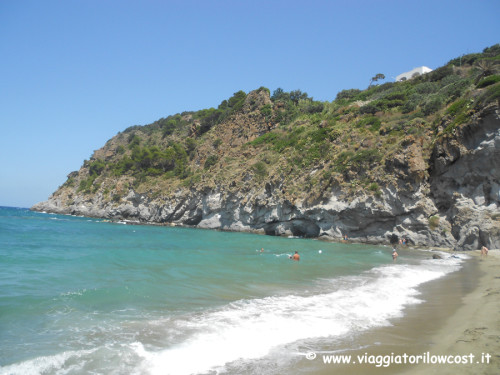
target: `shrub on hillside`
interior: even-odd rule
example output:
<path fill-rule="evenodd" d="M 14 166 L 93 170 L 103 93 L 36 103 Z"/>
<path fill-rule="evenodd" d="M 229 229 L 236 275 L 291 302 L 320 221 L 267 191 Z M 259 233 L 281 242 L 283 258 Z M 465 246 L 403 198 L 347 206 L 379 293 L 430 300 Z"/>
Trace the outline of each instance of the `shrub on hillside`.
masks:
<path fill-rule="evenodd" d="M 163 135 L 164 137 L 172 134 L 175 130 L 177 126 L 177 121 L 174 119 L 170 119 L 163 124 Z"/>
<path fill-rule="evenodd" d="M 348 90 L 343 90 L 338 93 L 335 100 L 350 100 L 357 96 L 357 95 L 361 93 L 361 90 L 357 89 L 346 89 Z"/>
<path fill-rule="evenodd" d="M 381 122 L 379 118 L 375 116 L 367 116 L 358 121 L 357 126 L 358 127 L 369 127 L 370 131 L 374 131 L 374 132 L 379 130 L 381 126 Z"/>
<path fill-rule="evenodd" d="M 136 146 L 140 145 L 141 141 L 142 141 L 140 137 L 136 134 L 135 133 L 131 133 L 128 139 L 129 145 L 128 144 L 129 149 L 131 149 Z"/>
<path fill-rule="evenodd" d="M 415 91 L 419 94 L 431 94 L 436 92 L 439 90 L 439 86 L 437 83 L 433 82 L 423 82 L 418 84 L 414 86 Z"/>
<path fill-rule="evenodd" d="M 380 110 L 375 104 L 371 103 L 370 103 L 360 107 L 359 112 L 361 114 L 374 114 Z"/>
<path fill-rule="evenodd" d="M 204 164 L 204 169 L 209 169 L 216 164 L 218 160 L 217 156 L 213 155 L 210 155 L 206 160 Z"/>
<path fill-rule="evenodd" d="M 443 103 L 443 98 L 438 95 L 434 95 L 436 96 L 431 97 L 424 105 L 422 109 L 423 112 L 426 116 L 436 112 L 442 107 Z"/>
<path fill-rule="evenodd" d="M 262 107 L 261 106 L 260 112 L 266 119 L 266 121 L 269 121 L 272 115 L 272 109 L 270 104 L 267 104 Z"/>
<path fill-rule="evenodd" d="M 441 95 L 444 102 L 448 103 L 458 98 L 469 88 L 470 84 L 470 80 L 466 78 L 462 78 L 456 75 L 452 75 L 444 78 L 441 82 L 441 88 L 439 91 L 439 95 Z"/>
<path fill-rule="evenodd" d="M 467 103 L 467 100 L 463 99 L 459 99 L 461 100 L 458 100 L 449 106 L 445 113 L 455 116 L 464 109 Z"/>
<path fill-rule="evenodd" d="M 427 75 L 425 75 L 421 77 L 426 77 L 429 81 L 434 82 L 439 81 L 448 76 L 453 74 L 453 69 L 452 65 L 446 65 L 426 74 Z"/>
<path fill-rule="evenodd" d="M 322 112 L 324 108 L 324 104 L 322 102 L 316 101 L 311 101 L 306 104 L 304 110 L 307 113 L 312 114 L 316 113 L 320 113 Z"/>
<path fill-rule="evenodd" d="M 500 83 L 496 83 L 487 87 L 483 93 L 477 98 L 475 107 L 478 108 L 482 106 L 486 105 L 492 102 L 500 100 Z"/>
<path fill-rule="evenodd" d="M 432 230 L 436 230 L 438 228 L 439 224 L 439 217 L 437 216 L 432 216 L 428 219 L 429 227 Z"/>
<path fill-rule="evenodd" d="M 471 53 L 473 54 L 469 54 L 458 57 L 454 59 L 450 60 L 449 65 L 457 66 L 458 67 L 466 65 L 471 65 L 477 61 L 481 56 L 481 54 L 479 53 Z"/>
<path fill-rule="evenodd" d="M 494 75 L 487 77 L 478 82 L 477 87 L 478 88 L 483 88 L 491 85 L 495 83 L 500 82 L 500 75 Z"/>
<path fill-rule="evenodd" d="M 260 179 L 262 179 L 266 177 L 268 173 L 267 170 L 265 163 L 261 161 L 258 162 L 252 165 L 252 169 L 257 177 Z"/>
<path fill-rule="evenodd" d="M 96 176 L 101 174 L 104 169 L 106 166 L 105 162 L 103 160 L 99 159 L 98 159 L 96 160 L 95 160 L 89 164 L 89 173 L 91 176 L 94 175 Z"/>

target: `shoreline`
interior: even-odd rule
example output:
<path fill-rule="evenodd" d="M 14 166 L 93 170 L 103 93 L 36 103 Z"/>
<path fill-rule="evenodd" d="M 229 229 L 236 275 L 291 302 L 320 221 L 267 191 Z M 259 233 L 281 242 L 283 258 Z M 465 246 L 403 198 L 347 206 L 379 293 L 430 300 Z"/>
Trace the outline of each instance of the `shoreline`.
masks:
<path fill-rule="evenodd" d="M 462 305 L 446 320 L 444 325 L 432 336 L 429 347 L 430 354 L 441 355 L 466 356 L 475 355 L 467 358 L 467 363 L 442 365 L 430 364 L 421 364 L 413 366 L 402 374 L 408 375 L 431 374 L 463 374 L 478 373 L 491 375 L 500 373 L 500 318 L 498 314 L 500 310 L 500 250 L 491 250 L 487 256 L 481 256 L 479 251 L 466 252 L 475 257 L 477 261 L 480 274 L 476 288 L 462 299 Z M 492 356 L 487 364 L 488 355 Z"/>
<path fill-rule="evenodd" d="M 476 373 L 491 375 L 500 373 L 500 298 L 500 250 L 492 250 L 487 257 L 480 257 L 480 251 L 467 251 L 459 252 L 471 257 L 460 270 L 423 285 L 418 298 L 426 302 L 406 307 L 403 317 L 392 320 L 390 326 L 380 327 L 350 338 L 347 344 L 355 345 L 346 351 L 346 342 L 338 344 L 333 343 L 324 345 L 320 353 L 344 355 L 349 355 L 353 358 L 350 364 L 335 363 L 325 364 L 320 356 L 309 364 L 307 360 L 302 361 L 300 366 L 304 372 L 320 375 L 335 373 L 340 375 L 363 374 L 393 374 L 416 375 L 439 374 L 461 375 Z M 427 358 L 434 356 L 466 356 L 469 361 L 469 355 L 473 353 L 473 363 L 443 364 L 422 364 Z M 392 363 L 376 366 L 376 362 L 366 363 L 357 362 L 359 356 L 384 358 Z M 426 356 L 426 359 L 419 359 L 419 364 L 408 360 L 405 364 L 401 359 L 405 354 L 409 357 Z M 480 363 L 487 360 L 487 354 L 492 355 L 488 363 Z M 449 254 L 458 254 L 454 250 Z"/>

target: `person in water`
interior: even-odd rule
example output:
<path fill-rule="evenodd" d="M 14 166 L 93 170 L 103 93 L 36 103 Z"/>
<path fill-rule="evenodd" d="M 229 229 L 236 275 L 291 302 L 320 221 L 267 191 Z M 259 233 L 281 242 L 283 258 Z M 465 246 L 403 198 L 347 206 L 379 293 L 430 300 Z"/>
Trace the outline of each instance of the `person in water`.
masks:
<path fill-rule="evenodd" d="M 488 255 L 488 253 L 489 249 L 487 247 L 483 246 L 482 245 L 481 252 L 482 257 L 484 254 L 484 256 Z"/>
<path fill-rule="evenodd" d="M 299 256 L 298 251 L 295 251 L 294 255 L 289 258 L 296 261 L 300 261 L 300 254 Z"/>
<path fill-rule="evenodd" d="M 395 247 L 393 247 L 392 255 L 393 261 L 397 261 L 396 260 L 398 256 L 398 254 Z"/>

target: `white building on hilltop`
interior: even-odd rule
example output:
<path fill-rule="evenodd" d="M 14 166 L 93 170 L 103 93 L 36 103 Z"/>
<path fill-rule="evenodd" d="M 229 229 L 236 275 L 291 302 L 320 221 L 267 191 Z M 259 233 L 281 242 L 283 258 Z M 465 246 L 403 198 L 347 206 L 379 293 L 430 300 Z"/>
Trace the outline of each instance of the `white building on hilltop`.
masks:
<path fill-rule="evenodd" d="M 420 75 L 428 73 L 432 71 L 433 70 L 425 66 L 421 66 L 413 69 L 411 71 L 407 72 L 401 74 L 396 77 L 396 82 L 410 79 Z"/>

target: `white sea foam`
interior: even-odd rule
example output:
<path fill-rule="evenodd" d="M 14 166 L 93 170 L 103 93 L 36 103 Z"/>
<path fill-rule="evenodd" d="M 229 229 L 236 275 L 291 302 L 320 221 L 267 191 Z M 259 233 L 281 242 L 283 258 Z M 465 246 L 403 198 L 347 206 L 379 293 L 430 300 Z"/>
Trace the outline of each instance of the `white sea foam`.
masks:
<path fill-rule="evenodd" d="M 52 356 L 43 357 L 0 368 L 0 375 L 35 374 L 70 374 L 85 371 L 90 363 L 96 371 L 115 373 L 122 370 L 128 373 L 175 375 L 206 373 L 210 371 L 224 372 L 227 364 L 265 358 L 277 353 L 295 353 L 296 358 L 305 354 L 298 351 L 296 343 L 304 340 L 325 338 L 332 339 L 354 334 L 375 327 L 391 325 L 391 319 L 402 316 L 405 306 L 422 302 L 419 298 L 418 286 L 457 270 L 465 257 L 451 257 L 447 254 L 442 254 L 445 259 L 435 260 L 425 260 L 416 265 L 392 264 L 376 267 L 357 276 L 349 276 L 319 281 L 318 289 L 284 296 L 271 296 L 264 298 L 241 300 L 207 311 L 166 318 L 161 324 L 151 321 L 149 327 L 166 336 L 165 345 L 143 343 L 140 336 L 128 343 L 115 343 L 90 350 L 68 351 Z M 106 363 L 101 368 L 98 363 Z"/>
<path fill-rule="evenodd" d="M 450 258 L 437 261 L 424 261 L 419 265 L 391 265 L 378 267 L 359 276 L 331 280 L 333 292 L 301 296 L 297 295 L 238 301 L 195 318 L 177 322 L 190 328 L 194 333 L 181 344 L 166 350 L 155 352 L 149 352 L 142 347 L 137 352 L 148 364 L 149 371 L 153 374 L 192 374 L 220 368 L 226 364 L 234 361 L 260 358 L 267 355 L 281 346 L 305 339 L 342 336 L 379 326 L 390 325 L 390 319 L 402 316 L 405 306 L 422 302 L 418 297 L 419 293 L 416 288 L 423 283 L 433 280 L 458 269 L 461 260 L 457 258 Z"/>

